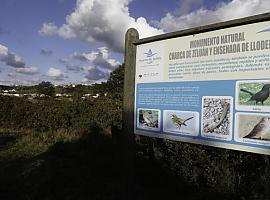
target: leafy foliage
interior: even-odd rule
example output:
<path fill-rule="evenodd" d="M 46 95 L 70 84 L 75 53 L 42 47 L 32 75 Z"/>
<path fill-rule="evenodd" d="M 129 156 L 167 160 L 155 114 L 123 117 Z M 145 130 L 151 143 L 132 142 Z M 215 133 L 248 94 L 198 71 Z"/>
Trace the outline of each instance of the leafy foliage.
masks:
<path fill-rule="evenodd" d="M 41 83 L 37 85 L 37 91 L 39 94 L 43 94 L 49 96 L 54 96 L 55 93 L 54 86 L 52 83 L 43 81 L 42 83 L 41 81 Z"/>
<path fill-rule="evenodd" d="M 93 177 L 100 180 L 104 184 L 108 179 L 102 179 L 107 169 L 111 167 L 107 161 L 115 156 L 119 159 L 119 151 L 116 156 L 111 154 L 113 149 L 108 138 L 104 141 L 97 140 L 96 136 L 103 132 L 107 132 L 112 128 L 121 129 L 122 119 L 122 106 L 124 71 L 124 65 L 122 65 L 112 73 L 106 83 L 97 84 L 87 87 L 81 85 L 63 88 L 59 87 L 54 88 L 57 93 L 66 93 L 73 94 L 72 98 L 61 99 L 55 98 L 34 99 L 0 96 L 0 129 L 21 131 L 27 133 L 15 139 L 16 143 L 8 151 L 0 152 L 0 165 L 5 172 L 11 166 L 17 169 L 10 159 L 21 153 L 21 158 L 13 158 L 22 166 L 20 162 L 23 156 L 27 155 L 25 169 L 33 168 L 34 173 L 26 172 L 22 175 L 15 175 L 31 177 L 25 181 L 28 186 L 36 185 L 30 191 L 29 195 L 35 199 L 40 197 L 38 192 L 42 191 L 55 196 L 47 196 L 47 199 L 71 198 L 86 199 L 87 190 L 95 186 L 92 176 L 99 169 L 102 173 Z M 188 194 L 190 199 L 218 199 L 213 195 L 220 194 L 219 199 L 270 199 L 270 157 L 268 156 L 222 149 L 167 140 L 140 136 L 136 136 L 135 148 L 136 158 L 135 166 L 137 187 L 141 186 L 140 190 L 134 193 L 139 195 L 141 190 L 152 192 L 150 196 L 144 198 L 140 196 L 136 199 L 169 199 L 172 191 L 177 195 Z M 97 99 L 91 98 L 82 99 L 81 95 L 86 93 L 101 94 Z M 82 186 L 82 194 L 78 189 L 71 192 L 65 188 L 78 188 L 82 180 L 88 187 Z M 101 186 L 102 190 L 97 194 L 96 199 L 110 199 L 106 197 L 97 196 L 107 192 Z M 159 196 L 160 191 L 166 191 L 165 188 L 173 188 L 163 196 Z M 24 91 L 35 91 L 35 87 L 27 88 L 19 88 Z M 59 192 L 59 186 L 63 184 L 64 197 Z M 9 134 L 5 141 L 13 140 L 13 135 Z M 46 157 L 46 163 L 38 156 L 41 154 Z M 192 191 L 186 190 L 190 185 L 194 186 Z M 155 186 L 159 183 L 165 185 L 160 186 L 160 190 Z M 120 143 L 121 138 L 117 138 L 117 148 Z M 41 175 L 45 171 L 49 177 Z M 29 129 L 35 133 L 27 134 Z M 157 166 L 161 166 L 162 170 L 157 170 Z M 65 181 L 67 176 L 71 181 Z M 33 184 L 37 179 L 39 184 Z M 80 141 L 75 144 L 73 140 Z M 195 187 L 197 194 L 193 193 Z M 110 146 L 103 148 L 105 144 Z M 112 191 L 114 188 L 106 188 Z M 31 199 L 28 195 L 25 199 Z M 121 165 L 117 163 L 118 169 Z M 43 188 L 51 188 L 47 190 Z"/>
<path fill-rule="evenodd" d="M 124 68 L 122 64 L 116 71 L 112 72 L 108 82 L 107 83 L 97 84 L 93 85 L 90 89 L 81 85 L 74 87 L 66 87 L 61 91 L 72 93 L 72 99 L 67 99 L 45 98 L 30 100 L 25 98 L 21 98 L 5 96 L 0 96 L 0 127 L 12 129 L 25 129 L 27 130 L 32 129 L 36 131 L 55 131 L 62 129 L 70 131 L 75 130 L 79 132 L 88 130 L 90 125 L 94 122 L 107 129 L 113 126 L 121 127 L 122 111 L 122 99 L 121 99 L 123 92 L 123 72 Z M 49 96 L 53 96 L 55 92 L 54 86 L 49 82 L 43 82 L 38 85 L 34 86 L 40 94 L 44 94 Z M 81 97 L 84 92 L 92 92 L 100 94 L 99 98 L 96 99 L 92 98 L 82 99 Z"/>

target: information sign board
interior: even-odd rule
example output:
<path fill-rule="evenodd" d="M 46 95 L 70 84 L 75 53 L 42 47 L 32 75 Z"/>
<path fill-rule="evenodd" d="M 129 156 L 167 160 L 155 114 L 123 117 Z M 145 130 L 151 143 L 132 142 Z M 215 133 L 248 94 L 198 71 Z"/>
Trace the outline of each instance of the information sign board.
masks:
<path fill-rule="evenodd" d="M 226 148 L 266 154 L 270 154 L 270 25 L 270 21 L 264 21 L 190 35 L 146 43 L 137 45 L 136 62 L 135 95 L 135 108 L 134 125 L 136 134 L 165 138 Z"/>

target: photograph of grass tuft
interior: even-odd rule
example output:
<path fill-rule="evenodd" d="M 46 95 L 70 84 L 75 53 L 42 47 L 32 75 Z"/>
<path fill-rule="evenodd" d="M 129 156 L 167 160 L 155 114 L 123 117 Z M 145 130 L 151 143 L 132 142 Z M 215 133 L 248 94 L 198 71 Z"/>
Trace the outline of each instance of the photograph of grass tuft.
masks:
<path fill-rule="evenodd" d="M 256 106 L 270 106 L 270 97 L 269 99 L 270 91 L 270 81 L 266 81 L 262 82 L 263 81 L 260 81 L 256 82 L 243 82 L 239 84 L 239 89 L 238 87 L 239 95 L 239 105 Z"/>

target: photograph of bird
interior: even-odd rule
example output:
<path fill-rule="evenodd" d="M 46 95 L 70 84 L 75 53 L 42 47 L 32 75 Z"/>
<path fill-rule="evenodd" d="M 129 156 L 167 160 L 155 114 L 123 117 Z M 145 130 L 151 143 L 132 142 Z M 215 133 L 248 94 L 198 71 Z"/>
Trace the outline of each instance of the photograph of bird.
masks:
<path fill-rule="evenodd" d="M 264 139 L 263 137 L 268 133 L 270 133 L 270 117 L 263 117 L 254 127 L 250 133 L 248 135 L 244 136 L 244 138 L 257 139 Z"/>
<path fill-rule="evenodd" d="M 255 101 L 255 105 L 256 104 L 260 102 L 261 102 L 263 106 L 264 105 L 264 101 L 267 100 L 270 94 L 270 84 L 265 84 L 259 92 L 255 93 L 249 91 L 245 89 L 240 89 L 240 91 L 247 93 L 251 96 L 249 100 L 250 101 Z"/>
<path fill-rule="evenodd" d="M 149 111 L 143 110 L 142 112 L 143 120 L 145 125 L 151 127 L 158 127 L 158 116 L 156 113 L 156 115 L 151 112 L 153 111 Z"/>
<path fill-rule="evenodd" d="M 182 119 L 178 117 L 174 114 L 171 116 L 172 123 L 178 127 L 180 129 L 182 125 L 187 126 L 186 122 L 189 120 L 190 120 L 194 117 L 191 117 L 186 119 Z"/>

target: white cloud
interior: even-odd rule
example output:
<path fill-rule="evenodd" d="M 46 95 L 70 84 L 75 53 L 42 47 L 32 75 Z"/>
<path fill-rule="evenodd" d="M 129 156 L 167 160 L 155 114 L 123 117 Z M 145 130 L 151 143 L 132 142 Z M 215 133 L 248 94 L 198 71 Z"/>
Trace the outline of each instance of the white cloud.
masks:
<path fill-rule="evenodd" d="M 0 58 L 4 56 L 7 56 L 8 54 L 8 48 L 0 44 Z"/>
<path fill-rule="evenodd" d="M 6 65 L 17 68 L 21 68 L 25 67 L 25 63 L 22 61 L 21 57 L 20 57 L 9 51 L 9 49 L 5 46 L 0 44 L 0 61 L 4 62 Z"/>
<path fill-rule="evenodd" d="M 233 19 L 245 17 L 262 13 L 269 12 L 270 8 L 270 0 L 233 0 L 225 4 L 224 2 L 220 4 L 213 10 L 209 10 L 202 8 L 188 14 L 177 15 L 173 13 L 167 13 L 166 16 L 161 19 L 159 23 L 159 27 L 168 32 L 199 26 Z"/>
<path fill-rule="evenodd" d="M 42 28 L 43 29 L 39 30 L 39 34 L 44 36 L 47 35 L 52 35 L 56 33 L 57 33 L 58 29 L 56 25 L 53 23 L 43 23 Z"/>
<path fill-rule="evenodd" d="M 120 65 L 120 61 L 119 63 L 117 60 L 109 58 L 109 52 L 107 47 L 99 47 L 97 51 L 93 51 L 89 53 L 77 53 L 75 52 L 72 56 L 72 58 L 77 60 L 84 61 L 88 61 L 92 63 L 94 65 L 99 67 L 103 69 L 107 69 L 112 70 L 116 68 L 116 67 Z"/>
<path fill-rule="evenodd" d="M 17 68 L 16 67 L 15 72 L 18 73 L 29 75 L 37 74 L 39 71 L 40 70 L 36 67 L 27 67 L 23 68 Z"/>
<path fill-rule="evenodd" d="M 8 80 L 0 80 L 0 86 L 1 84 L 8 85 L 33 85 L 37 84 L 41 81 L 40 78 L 41 77 L 29 76 L 25 76 L 25 74 L 23 73 L 17 73 L 16 70 L 10 72 L 6 75 L 9 77 Z"/>
<path fill-rule="evenodd" d="M 74 52 L 76 53 L 73 53 L 72 57 L 71 55 L 72 59 L 78 60 L 84 62 L 85 61 L 89 61 L 86 54 L 84 53 L 80 53 Z"/>
<path fill-rule="evenodd" d="M 53 67 L 49 68 L 46 75 L 54 80 L 62 80 L 68 76 L 66 76 L 64 75 L 61 70 Z"/>
<path fill-rule="evenodd" d="M 192 9 L 193 9 L 193 10 L 197 8 L 197 9 L 202 6 L 203 6 L 204 0 L 183 0 L 179 1 L 179 6 L 175 13 L 177 14 L 178 13 L 182 15 L 188 14 Z"/>
<path fill-rule="evenodd" d="M 142 17 L 136 19 L 130 16 L 128 5 L 131 1 L 129 0 L 108 0 L 104 1 L 96 0 L 77 0 L 76 8 L 75 8 L 74 12 L 67 16 L 66 17 L 66 23 L 59 27 L 58 27 L 53 23 L 44 23 L 41 30 L 38 32 L 42 35 L 48 35 L 57 34 L 64 38 L 78 38 L 82 40 L 87 42 L 91 42 L 95 41 L 102 42 L 111 49 L 118 52 L 122 52 L 124 49 L 124 37 L 126 32 L 128 28 L 136 28 L 139 33 L 141 38 L 163 33 L 163 31 L 153 27 L 147 23 L 146 19 Z"/>
<path fill-rule="evenodd" d="M 52 67 L 50 68 L 49 69 L 47 73 L 48 76 L 52 77 L 56 77 L 61 75 L 62 73 L 60 69 L 57 69 Z"/>
<path fill-rule="evenodd" d="M 68 59 L 60 58 L 58 61 L 63 64 L 68 64 Z"/>
<path fill-rule="evenodd" d="M 86 73 L 85 75 L 84 82 L 94 83 L 95 82 L 100 82 L 102 80 L 107 80 L 109 76 L 110 73 L 107 71 L 102 70 L 97 67 L 88 67 L 90 68 L 86 69 Z"/>
<path fill-rule="evenodd" d="M 67 70 L 70 71 L 75 72 L 76 73 L 81 72 L 85 69 L 84 68 L 78 65 L 73 65 L 67 64 L 66 67 Z"/>
<path fill-rule="evenodd" d="M 12 72 L 10 72 L 9 74 L 8 72 L 8 77 L 14 78 L 13 79 L 17 77 L 17 74 Z"/>
<path fill-rule="evenodd" d="M 20 78 L 16 77 L 14 79 L 4 80 L 0 80 L 0 85 L 25 85 L 29 86 L 32 85 L 36 85 L 42 81 L 39 78 L 25 79 Z"/>

